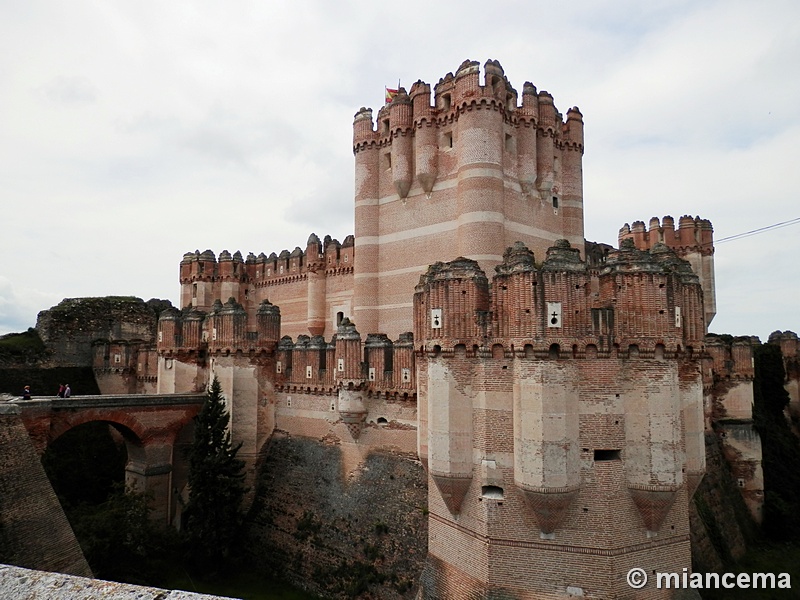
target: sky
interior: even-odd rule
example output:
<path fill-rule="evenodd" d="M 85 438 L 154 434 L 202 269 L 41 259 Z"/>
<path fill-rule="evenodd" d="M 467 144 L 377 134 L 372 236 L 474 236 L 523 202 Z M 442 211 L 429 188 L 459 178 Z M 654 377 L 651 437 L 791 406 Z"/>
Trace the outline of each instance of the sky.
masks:
<path fill-rule="evenodd" d="M 179 300 L 178 265 L 185 251 L 267 253 L 304 246 L 311 232 L 341 240 L 353 231 L 352 118 L 360 106 L 380 108 L 386 87 L 409 86 L 419 79 L 432 84 L 466 60 L 499 59 L 511 84 L 521 93 L 525 80 L 552 94 L 561 113 L 577 104 L 585 118 L 584 193 L 586 239 L 616 245 L 619 227 L 637 220 L 688 214 L 712 220 L 716 240 L 800 217 L 800 4 L 794 0 L 591 0 L 553 1 L 371 3 L 343 0 L 140 2 L 27 0 L 23 2 L 0 1 L 0 253 L 0 334 L 34 327 L 37 313 L 68 297 L 122 295 Z M 774 329 L 800 331 L 799 223 L 716 245 L 717 314 L 710 331 L 766 338 Z"/>

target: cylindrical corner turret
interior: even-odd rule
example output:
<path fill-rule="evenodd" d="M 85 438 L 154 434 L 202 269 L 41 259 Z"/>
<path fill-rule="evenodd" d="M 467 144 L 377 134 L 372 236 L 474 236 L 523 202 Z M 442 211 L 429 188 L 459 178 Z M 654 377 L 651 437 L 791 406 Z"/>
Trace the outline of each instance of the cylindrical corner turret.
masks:
<path fill-rule="evenodd" d="M 426 274 L 422 276 L 414 297 L 414 339 L 427 340 L 431 343 L 450 348 L 459 343 L 472 345 L 481 341 L 485 331 L 485 315 L 489 309 L 489 290 L 488 279 L 476 261 L 460 257 L 449 263 L 437 263 L 430 266 Z"/>
<path fill-rule="evenodd" d="M 371 108 L 361 107 L 358 112 L 354 115 L 354 121 L 353 125 L 354 133 L 353 138 L 354 152 L 358 152 L 362 144 L 368 143 L 374 139 L 375 135 L 373 120 L 373 113 Z"/>
<path fill-rule="evenodd" d="M 430 105 L 431 99 L 431 89 L 429 84 L 419 81 L 411 87 L 411 96 L 413 104 L 414 125 L 416 129 L 414 139 L 414 149 L 416 177 L 424 192 L 430 195 L 437 177 L 437 166 L 438 144 L 437 139 L 438 129 L 436 120 L 433 116 L 433 110 Z"/>
<path fill-rule="evenodd" d="M 412 131 L 413 117 L 411 100 L 406 93 L 405 89 L 401 87 L 389 106 L 389 112 L 391 143 L 391 166 L 392 182 L 399 197 L 404 200 L 408 195 L 413 180 L 412 159 Z"/>
<path fill-rule="evenodd" d="M 259 346 L 264 347 L 269 347 L 274 346 L 279 341 L 280 335 L 281 316 L 279 307 L 272 304 L 266 299 L 261 302 L 256 313 L 257 329 Z"/>

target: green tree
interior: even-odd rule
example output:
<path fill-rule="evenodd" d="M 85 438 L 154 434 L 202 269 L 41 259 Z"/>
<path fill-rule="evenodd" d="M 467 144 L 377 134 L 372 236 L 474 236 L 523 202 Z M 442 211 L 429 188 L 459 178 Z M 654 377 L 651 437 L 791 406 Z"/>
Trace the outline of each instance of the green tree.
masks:
<path fill-rule="evenodd" d="M 190 452 L 188 481 L 190 490 L 186 513 L 186 533 L 188 538 L 190 558 L 200 569 L 218 565 L 228 556 L 243 522 L 242 503 L 246 489 L 244 485 L 244 462 L 235 457 L 242 444 L 233 446 L 229 429 L 229 416 L 219 382 L 215 376 L 202 409 L 195 419 L 195 430 L 193 444 Z"/>

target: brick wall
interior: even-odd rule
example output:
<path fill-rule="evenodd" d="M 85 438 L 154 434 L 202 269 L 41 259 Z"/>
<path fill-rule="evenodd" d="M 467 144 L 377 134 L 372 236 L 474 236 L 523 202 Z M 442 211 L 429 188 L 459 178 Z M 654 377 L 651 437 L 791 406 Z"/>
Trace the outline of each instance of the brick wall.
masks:
<path fill-rule="evenodd" d="M 0 404 L 0 562 L 28 568 L 91 577 L 91 572 L 59 502 L 49 482 L 36 452 L 19 415 L 19 408 L 11 404 Z"/>

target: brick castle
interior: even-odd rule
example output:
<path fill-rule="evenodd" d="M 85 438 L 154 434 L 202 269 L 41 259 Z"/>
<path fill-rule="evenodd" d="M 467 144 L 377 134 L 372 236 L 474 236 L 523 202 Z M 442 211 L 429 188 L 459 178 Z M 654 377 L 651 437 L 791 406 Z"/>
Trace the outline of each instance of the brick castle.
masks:
<path fill-rule="evenodd" d="M 619 230 L 618 248 L 585 242 L 583 222 L 583 118 L 577 107 L 560 114 L 551 95 L 525 82 L 520 97 L 496 60 L 483 65 L 468 60 L 433 87 L 419 80 L 376 113 L 361 107 L 354 119 L 355 235 L 340 241 L 310 235 L 305 247 L 270 255 L 188 252 L 180 263 L 181 309 L 166 310 L 159 319 L 157 355 L 131 360 L 157 365 L 157 381 L 143 391 L 174 393 L 203 390 L 213 374 L 220 379 L 229 402 L 233 434 L 253 473 L 256 457 L 275 431 L 341 444 L 343 475 L 354 472 L 370 453 L 381 449 L 417 455 L 428 473 L 429 519 L 428 557 L 420 583 L 420 598 L 669 598 L 670 590 L 628 588 L 624 576 L 632 566 L 665 573 L 691 567 L 688 504 L 705 470 L 704 432 L 709 429 L 714 403 L 741 406 L 735 424 L 743 430 L 732 437 L 752 513 L 760 511 L 760 443 L 747 422 L 749 407 L 736 400 L 753 381 L 746 350 L 718 343 L 709 351 L 704 337 L 715 310 L 712 227 L 708 221 L 690 217 L 636 222 Z M 724 394 L 712 394 L 714 373 L 736 372 Z M 104 360 L 121 350 L 104 348 Z"/>

